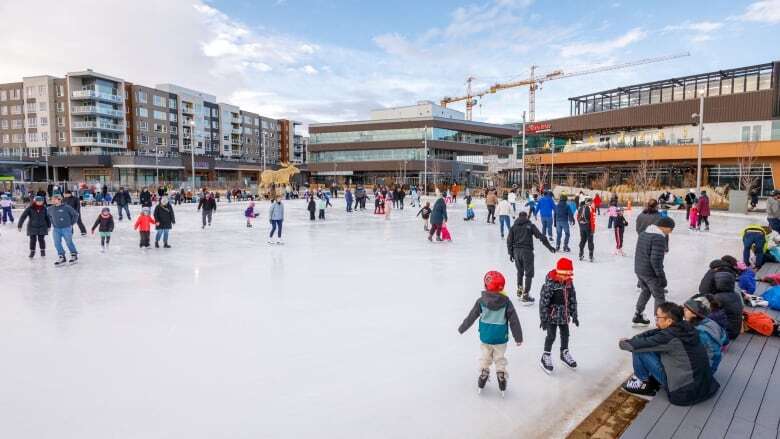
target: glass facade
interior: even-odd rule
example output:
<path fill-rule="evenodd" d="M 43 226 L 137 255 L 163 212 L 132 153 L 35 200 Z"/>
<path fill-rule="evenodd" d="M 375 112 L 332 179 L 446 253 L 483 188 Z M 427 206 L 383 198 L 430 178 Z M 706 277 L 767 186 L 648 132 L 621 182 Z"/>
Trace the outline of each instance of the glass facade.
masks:
<path fill-rule="evenodd" d="M 424 148 L 414 149 L 388 149 L 366 150 L 342 151 L 332 151 L 310 152 L 308 160 L 312 163 L 347 162 L 366 161 L 403 160 L 424 160 Z"/>
<path fill-rule="evenodd" d="M 375 130 L 328 133 L 311 133 L 310 144 L 348 143 L 402 140 L 416 140 L 423 141 L 425 137 L 425 128 L 405 128 L 401 129 Z M 427 127 L 427 140 L 456 142 L 495 146 L 501 146 L 512 147 L 510 138 L 439 128 Z"/>

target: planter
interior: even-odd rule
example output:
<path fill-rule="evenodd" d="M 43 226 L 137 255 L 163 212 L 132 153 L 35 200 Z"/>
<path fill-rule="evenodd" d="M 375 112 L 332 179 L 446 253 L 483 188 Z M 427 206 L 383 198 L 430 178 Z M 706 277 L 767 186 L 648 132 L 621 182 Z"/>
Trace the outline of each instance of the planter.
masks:
<path fill-rule="evenodd" d="M 746 213 L 748 204 L 748 195 L 747 191 L 734 190 L 730 190 L 728 194 L 729 196 L 729 212 L 736 213 Z"/>

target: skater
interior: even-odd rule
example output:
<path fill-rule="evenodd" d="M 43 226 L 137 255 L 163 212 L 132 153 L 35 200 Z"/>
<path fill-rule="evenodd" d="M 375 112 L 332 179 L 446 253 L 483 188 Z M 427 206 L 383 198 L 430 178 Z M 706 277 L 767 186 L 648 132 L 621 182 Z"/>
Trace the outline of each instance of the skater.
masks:
<path fill-rule="evenodd" d="M 318 217 L 318 219 L 323 220 L 325 219 L 325 210 L 327 206 L 326 200 L 324 196 L 320 196 L 317 201 Z"/>
<path fill-rule="evenodd" d="M 14 204 L 13 200 L 9 196 L 8 194 L 3 194 L 0 197 L 0 207 L 2 210 L 2 223 L 4 226 L 7 222 L 14 223 L 14 219 L 12 211 Z"/>
<path fill-rule="evenodd" d="M 556 251 L 561 250 L 561 237 L 564 236 L 563 245 L 563 251 L 568 253 L 570 250 L 569 246 L 570 234 L 570 227 L 575 224 L 574 214 L 568 204 L 568 195 L 562 194 L 558 203 L 555 208 L 554 217 L 554 224 L 556 231 Z"/>
<path fill-rule="evenodd" d="M 429 233 L 428 240 L 431 241 L 435 233 L 437 237 L 436 241 L 442 241 L 441 236 L 442 225 L 447 222 L 448 218 L 447 213 L 447 207 L 442 194 L 439 194 L 439 196 L 435 202 L 431 212 L 430 221 L 431 227 Z"/>
<path fill-rule="evenodd" d="M 639 235 L 636 246 L 634 261 L 634 269 L 641 291 L 637 300 L 635 312 L 632 322 L 634 326 L 647 326 L 651 322 L 644 317 L 643 313 L 647 303 L 652 296 L 654 300 L 654 308 L 656 309 L 665 302 L 667 280 L 664 268 L 664 260 L 666 253 L 666 237 L 674 231 L 675 223 L 671 218 L 667 217 L 659 220 L 657 225 L 652 225 Z"/>
<path fill-rule="evenodd" d="M 487 195 L 485 200 L 488 212 L 487 217 L 487 222 L 491 224 L 495 224 L 495 212 L 496 206 L 498 202 L 497 196 L 494 190 L 490 190 Z"/>
<path fill-rule="evenodd" d="M 87 232 L 86 228 L 82 221 L 80 209 L 81 209 L 81 204 L 77 196 L 75 198 L 70 190 L 65 190 L 63 199 L 63 203 L 68 205 L 74 209 L 78 214 L 79 216 L 76 224 L 78 227 L 82 236 L 86 236 Z"/>
<path fill-rule="evenodd" d="M 697 202 L 698 217 L 698 229 L 701 229 L 701 224 L 705 222 L 705 231 L 710 231 L 710 225 L 708 219 L 710 215 L 710 206 L 709 199 L 705 191 L 701 191 L 701 195 Z"/>
<path fill-rule="evenodd" d="M 531 197 L 529 197 L 527 202 L 525 206 L 530 208 L 529 209 L 528 216 L 530 220 L 531 216 L 536 222 L 538 213 L 537 208 L 537 200 L 538 196 L 535 194 Z"/>
<path fill-rule="evenodd" d="M 249 228 L 253 227 L 252 222 L 253 220 L 259 216 L 259 213 L 254 212 L 255 206 L 255 205 L 254 201 L 249 201 L 247 209 L 245 209 L 244 215 L 246 219 L 246 227 Z"/>
<path fill-rule="evenodd" d="M 217 206 L 213 196 L 211 193 L 206 193 L 205 196 L 200 198 L 197 208 L 200 212 L 202 207 L 202 229 L 205 229 L 206 225 L 211 226 L 213 214 L 216 210 Z"/>
<path fill-rule="evenodd" d="M 681 306 L 667 301 L 658 307 L 655 316 L 658 327 L 637 335 L 630 339 L 620 339 L 619 348 L 632 353 L 634 374 L 623 386 L 624 391 L 641 396 L 654 396 L 660 388 L 664 388 L 668 395 L 669 400 L 673 405 L 687 406 L 702 402 L 715 394 L 720 386 L 712 375 L 706 350 L 695 328 L 684 320 L 684 313 Z"/>
<path fill-rule="evenodd" d="M 142 208 L 143 207 L 147 207 L 151 209 L 152 203 L 152 196 L 150 192 L 149 193 L 148 188 L 144 187 L 139 195 L 139 202 Z"/>
<path fill-rule="evenodd" d="M 274 243 L 273 238 L 274 232 L 277 231 L 277 238 L 275 242 L 277 244 L 282 244 L 282 228 L 284 217 L 284 207 L 281 198 L 275 197 L 272 200 L 269 210 L 269 221 L 271 225 L 271 230 L 269 234 L 268 241 L 269 244 Z"/>
<path fill-rule="evenodd" d="M 460 335 L 468 330 L 477 319 L 479 319 L 479 332 L 482 355 L 480 359 L 480 375 L 478 379 L 478 387 L 479 391 L 484 388 L 489 376 L 491 364 L 495 363 L 496 373 L 499 389 L 502 393 L 506 390 L 507 380 L 507 360 L 505 356 L 508 340 L 508 333 L 510 329 L 517 346 L 521 346 L 523 339 L 521 326 L 513 305 L 504 292 L 505 280 L 503 275 L 496 271 L 489 271 L 484 278 L 484 291 L 458 329 Z"/>
<path fill-rule="evenodd" d="M 113 199 L 113 202 L 117 204 L 118 216 L 119 221 L 122 221 L 123 217 L 123 211 L 125 212 L 128 220 L 131 220 L 131 214 L 130 216 L 129 206 L 132 201 L 129 193 L 127 190 L 120 186 L 118 190 Z"/>
<path fill-rule="evenodd" d="M 310 216 L 310 220 L 313 221 L 317 218 L 315 218 L 316 210 L 316 203 L 313 196 L 310 196 L 309 199 L 307 206 L 307 210 L 309 211 Z"/>
<path fill-rule="evenodd" d="M 163 240 L 163 247 L 167 249 L 172 247 L 168 244 L 169 235 L 170 231 L 175 223 L 175 217 L 174 210 L 167 196 L 163 196 L 159 204 L 155 207 L 153 215 L 155 223 L 156 234 L 155 241 L 155 248 L 159 248 L 159 242 L 162 237 Z"/>
<path fill-rule="evenodd" d="M 556 337 L 556 331 L 559 330 L 561 338 L 560 347 L 560 359 L 568 367 L 574 369 L 578 366 L 568 350 L 569 337 L 569 321 L 579 327 L 576 293 L 573 283 L 573 262 L 567 258 L 559 258 L 555 268 L 548 273 L 540 294 L 539 312 L 540 316 L 540 328 L 548 333 L 544 343 L 544 350 L 541 360 L 541 367 L 546 373 L 551 374 L 553 370 L 551 355 L 551 349 Z"/>
<path fill-rule="evenodd" d="M 619 208 L 613 222 L 615 238 L 616 246 L 615 254 L 626 256 L 622 249 L 623 248 L 625 227 L 629 225 L 625 217 L 623 208 Z"/>
<path fill-rule="evenodd" d="M 523 304 L 529 306 L 533 304 L 535 299 L 530 294 L 532 281 L 534 274 L 534 261 L 533 238 L 538 239 L 551 253 L 555 253 L 555 250 L 546 238 L 533 223 L 529 221 L 528 214 L 524 212 L 520 212 L 517 219 L 511 228 L 507 237 L 507 248 L 511 262 L 515 263 L 517 271 L 517 294 Z"/>
<path fill-rule="evenodd" d="M 508 201 L 512 209 L 512 219 L 516 218 L 517 213 L 516 202 L 517 196 L 515 192 L 515 190 L 511 190 L 508 194 Z"/>
<path fill-rule="evenodd" d="M 502 240 L 504 237 L 504 228 L 506 225 L 507 233 L 511 227 L 510 217 L 512 214 L 512 210 L 511 205 L 508 199 L 508 194 L 504 194 L 501 200 L 498 205 L 498 212 L 500 227 L 500 233 Z M 472 211 L 473 215 L 473 209 L 469 209 Z"/>
<path fill-rule="evenodd" d="M 430 206 L 430 202 L 426 202 L 424 206 L 419 210 L 416 216 L 421 216 L 424 222 L 424 229 L 426 232 L 429 231 L 429 220 L 432 211 Z"/>
<path fill-rule="evenodd" d="M 684 200 L 686 207 L 686 220 L 689 220 L 690 210 L 695 206 L 697 199 L 695 191 L 692 187 L 686 195 L 685 194 Z"/>
<path fill-rule="evenodd" d="M 416 207 L 418 199 L 418 193 L 416 187 L 412 187 L 410 190 L 411 207 Z"/>
<path fill-rule="evenodd" d="M 53 231 L 53 236 L 54 244 L 58 254 L 58 260 L 54 263 L 57 267 L 62 266 L 67 263 L 74 264 L 78 262 L 78 252 L 72 238 L 73 232 L 73 226 L 77 223 L 79 214 L 71 207 L 63 203 L 62 196 L 57 193 L 52 196 L 53 205 L 48 208 L 48 213 Z M 66 261 L 65 251 L 62 245 L 62 240 L 64 240 L 70 252 L 70 259 Z"/>
<path fill-rule="evenodd" d="M 104 207 L 96 219 L 91 229 L 91 234 L 95 234 L 95 229 L 98 229 L 100 240 L 101 252 L 107 251 L 110 243 L 111 235 L 114 229 L 114 221 L 112 216 L 108 207 Z"/>
<path fill-rule="evenodd" d="M 464 221 L 471 221 L 475 219 L 475 216 L 474 205 L 470 203 L 467 203 L 466 213 L 465 214 Z M 508 228 L 510 226 L 507 226 L 507 230 Z M 500 202 L 499 205 L 500 207 Z M 503 226 L 502 229 L 503 231 Z M 503 233 L 502 236 L 503 238 Z"/>
<path fill-rule="evenodd" d="M 607 214 L 608 216 L 608 229 L 611 229 L 615 221 L 617 214 L 618 209 L 617 205 L 612 205 L 611 202 L 608 208 Z"/>
<path fill-rule="evenodd" d="M 537 205 L 537 210 L 541 216 L 542 232 L 551 242 L 553 239 L 553 225 L 554 221 L 553 216 L 556 205 L 551 191 L 548 191 L 543 194 Z"/>
<path fill-rule="evenodd" d="M 590 198 L 586 197 L 583 204 L 577 211 L 576 220 L 579 226 L 580 235 L 579 248 L 579 259 L 581 262 L 584 258 L 584 250 L 586 243 L 589 251 L 589 259 L 592 263 L 594 259 L 594 236 L 596 224 L 596 215 L 592 206 L 592 202 Z"/>
<path fill-rule="evenodd" d="M 351 191 L 348 185 L 345 191 L 344 197 L 346 205 L 346 211 L 349 213 L 353 212 L 352 211 L 353 196 Z"/>
<path fill-rule="evenodd" d="M 136 220 L 134 225 L 134 229 L 139 231 L 140 237 L 140 241 L 139 248 L 143 248 L 148 249 L 150 246 L 150 235 L 151 225 L 153 225 L 155 221 L 150 215 L 150 207 L 143 207 L 140 216 Z"/>
<path fill-rule="evenodd" d="M 599 193 L 597 193 L 594 198 L 593 200 L 593 204 L 595 208 L 596 214 L 600 216 L 600 211 L 602 200 Z"/>
<path fill-rule="evenodd" d="M 36 241 L 40 250 L 40 256 L 45 258 L 45 237 L 51 227 L 51 221 L 44 203 L 46 199 L 42 196 L 35 196 L 33 201 L 23 212 L 19 219 L 18 228 L 20 233 L 25 222 L 29 218 L 26 231 L 29 240 L 30 258 L 34 258 L 36 247 Z"/>

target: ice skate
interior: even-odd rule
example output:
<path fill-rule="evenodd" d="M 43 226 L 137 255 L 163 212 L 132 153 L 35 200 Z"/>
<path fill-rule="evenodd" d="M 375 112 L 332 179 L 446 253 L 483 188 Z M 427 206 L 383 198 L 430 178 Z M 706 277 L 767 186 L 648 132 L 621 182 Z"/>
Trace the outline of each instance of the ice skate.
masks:
<path fill-rule="evenodd" d="M 645 327 L 649 325 L 650 321 L 645 318 L 643 314 L 639 313 L 635 313 L 634 317 L 633 318 L 632 323 L 634 327 Z"/>
<path fill-rule="evenodd" d="M 31 250 L 29 254 L 29 258 L 32 259 L 34 258 L 35 254 L 35 250 Z"/>
<path fill-rule="evenodd" d="M 489 378 L 489 369 L 482 369 L 480 374 L 478 378 L 478 393 L 481 393 L 482 389 L 484 389 L 485 385 Z"/>
<path fill-rule="evenodd" d="M 567 253 L 571 252 L 571 249 L 568 247 L 564 247 L 564 250 L 563 251 Z"/>
<path fill-rule="evenodd" d="M 66 257 L 63 255 L 59 255 L 58 260 L 54 263 L 55 267 L 61 267 L 66 265 L 67 263 Z"/>
<path fill-rule="evenodd" d="M 522 286 L 518 286 L 517 289 L 517 295 L 518 299 L 522 299 L 523 293 L 523 288 Z"/>
<path fill-rule="evenodd" d="M 45 257 L 45 250 L 43 249 L 40 250 L 40 255 L 41 257 Z"/>
<path fill-rule="evenodd" d="M 526 306 L 531 306 L 534 304 L 535 300 L 534 298 L 530 296 L 526 291 L 520 298 L 521 305 Z"/>
<path fill-rule="evenodd" d="M 548 352 L 544 352 L 541 358 L 540 362 L 540 366 L 544 372 L 548 374 L 552 374 L 554 368 L 551 359 L 551 354 Z"/>
<path fill-rule="evenodd" d="M 101 253 L 105 253 L 106 250 L 105 245 L 106 244 L 101 244 L 100 251 Z"/>
<path fill-rule="evenodd" d="M 267 244 L 274 244 L 274 242 L 273 238 L 271 238 L 269 237 L 267 241 Z"/>
<path fill-rule="evenodd" d="M 594 261 L 594 256 L 592 255 L 589 256 L 589 260 L 592 264 Z"/>
<path fill-rule="evenodd" d="M 655 396 L 659 387 L 649 381 L 643 381 L 634 375 L 633 375 L 622 385 L 622 389 L 628 393 L 635 395 L 648 400 Z"/>
<path fill-rule="evenodd" d="M 167 249 L 171 248 L 171 246 L 166 242 L 165 241 L 163 247 Z"/>
<path fill-rule="evenodd" d="M 577 363 L 573 358 L 570 353 L 568 349 L 566 349 L 561 351 L 560 358 L 563 363 L 568 367 L 572 369 L 576 369 L 577 367 Z"/>
<path fill-rule="evenodd" d="M 72 265 L 76 264 L 78 261 L 78 254 L 76 253 L 72 253 L 70 258 L 68 261 L 69 264 Z"/>
<path fill-rule="evenodd" d="M 159 241 L 155 241 L 155 248 L 159 248 L 160 247 L 159 245 Z"/>
<path fill-rule="evenodd" d="M 277 238 L 275 242 L 276 245 L 283 245 L 284 243 L 281 238 Z"/>
<path fill-rule="evenodd" d="M 581 254 L 579 256 L 579 261 L 583 261 L 584 260 L 584 256 L 585 255 Z"/>
<path fill-rule="evenodd" d="M 496 373 L 499 389 L 501 393 L 502 397 L 504 397 L 507 385 L 507 381 L 506 372 L 500 371 Z"/>
<path fill-rule="evenodd" d="M 768 301 L 759 296 L 753 295 L 747 295 L 748 302 L 751 307 L 768 307 L 769 305 Z"/>

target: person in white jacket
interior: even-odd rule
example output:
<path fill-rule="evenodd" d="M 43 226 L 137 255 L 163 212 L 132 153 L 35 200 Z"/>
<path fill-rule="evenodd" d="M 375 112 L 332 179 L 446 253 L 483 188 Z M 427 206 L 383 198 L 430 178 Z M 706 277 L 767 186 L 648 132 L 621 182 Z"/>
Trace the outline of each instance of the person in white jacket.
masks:
<path fill-rule="evenodd" d="M 515 190 L 513 190 L 508 193 L 508 202 L 511 206 L 512 210 L 512 218 L 514 219 L 516 215 L 516 197 L 517 197 L 514 191 Z"/>
<path fill-rule="evenodd" d="M 505 193 L 502 198 L 497 207 L 497 213 L 499 218 L 501 238 L 504 238 L 504 227 L 506 224 L 507 232 L 511 227 L 510 216 L 513 213 L 511 204 L 508 200 L 508 194 Z"/>

